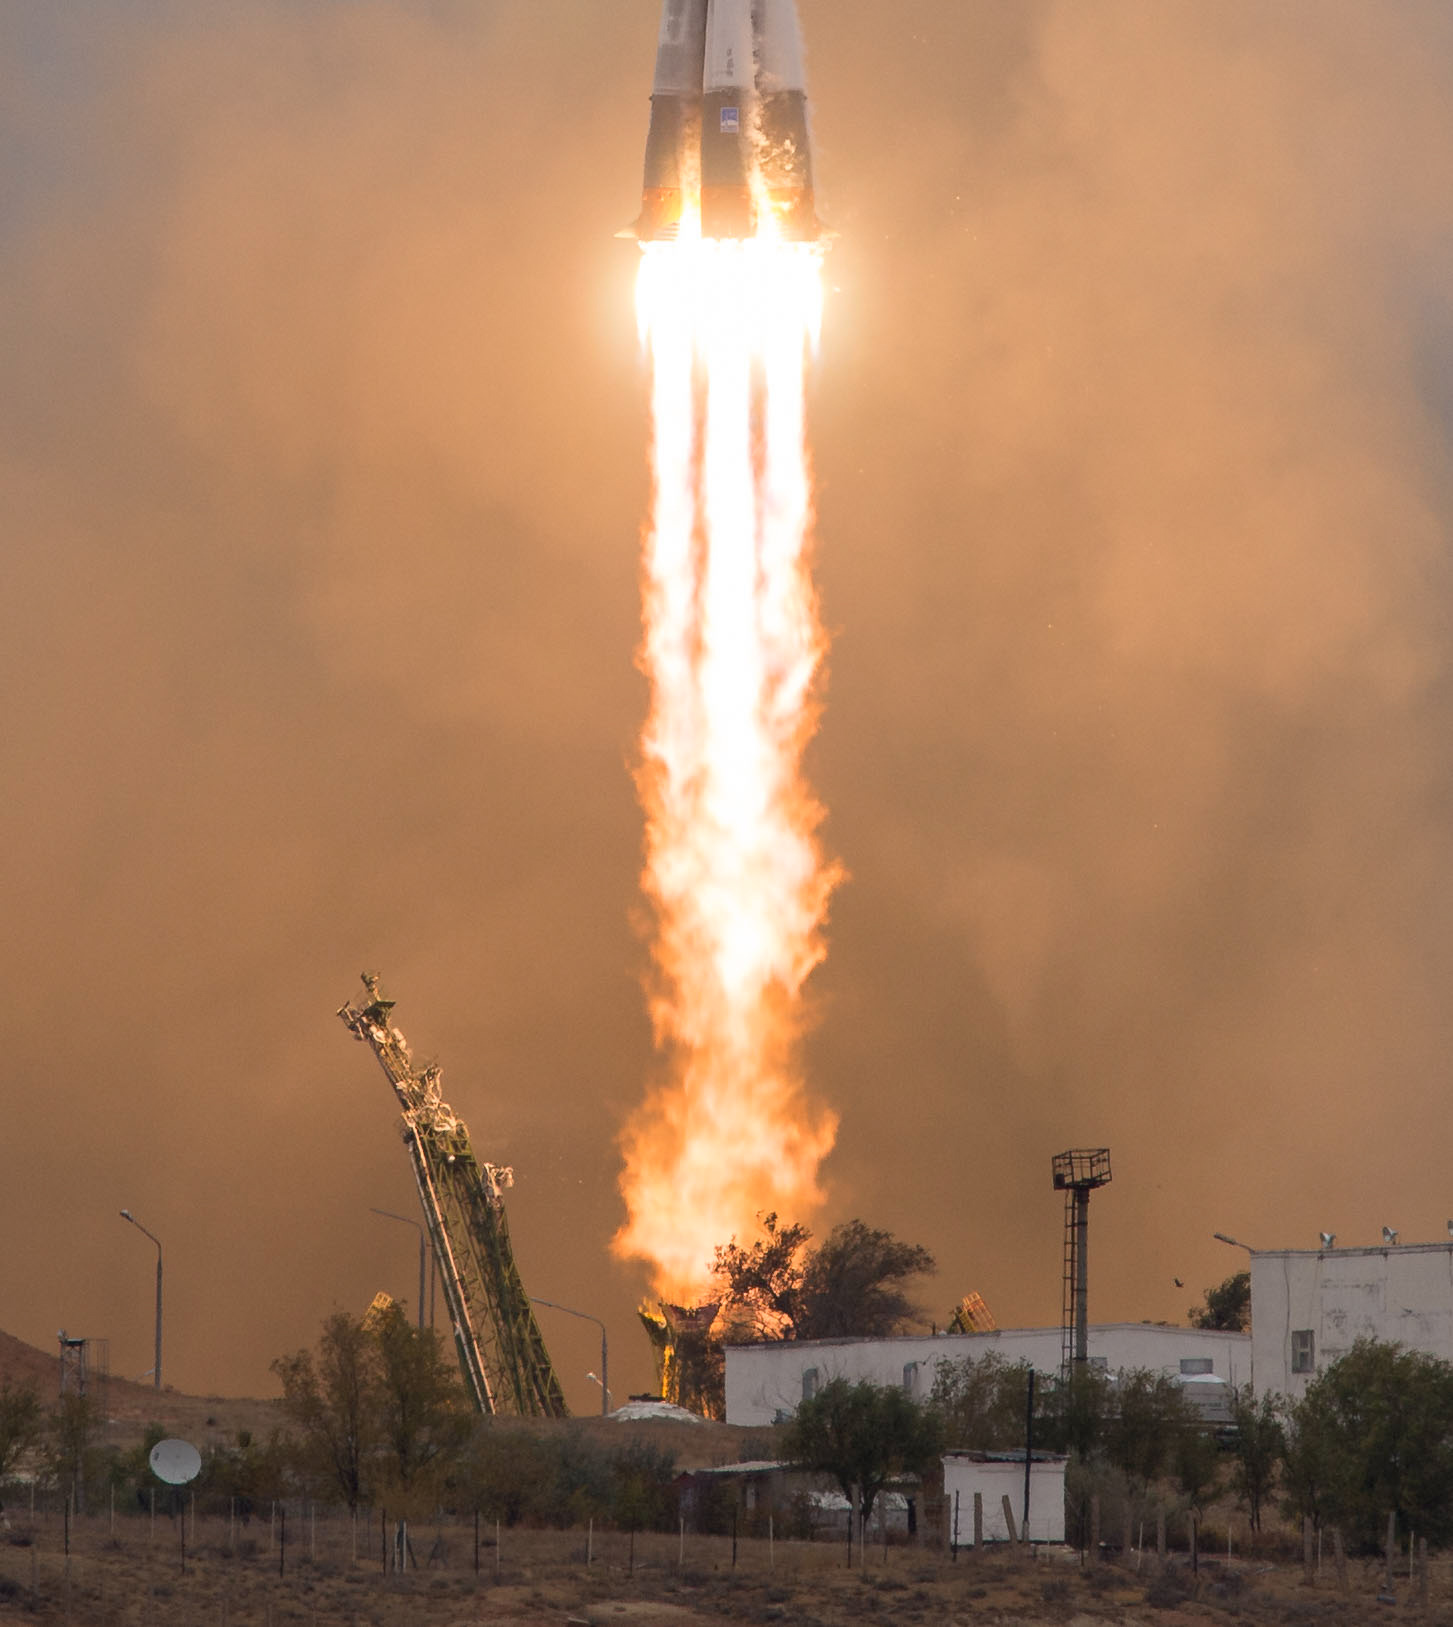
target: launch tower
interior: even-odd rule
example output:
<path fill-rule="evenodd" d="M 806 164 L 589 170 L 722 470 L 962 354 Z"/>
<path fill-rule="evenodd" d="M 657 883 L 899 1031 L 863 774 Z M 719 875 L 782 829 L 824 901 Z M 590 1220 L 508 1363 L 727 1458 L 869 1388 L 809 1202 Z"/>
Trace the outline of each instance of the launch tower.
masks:
<path fill-rule="evenodd" d="M 503 1204 L 503 1191 L 513 1183 L 512 1169 L 476 1160 L 467 1127 L 441 1098 L 441 1071 L 436 1065 L 417 1070 L 402 1032 L 391 1023 L 394 1002 L 382 997 L 378 974 L 363 974 L 367 1001 L 341 1007 L 338 1014 L 357 1039 L 370 1045 L 399 1098 L 403 1126 L 426 1225 L 438 1261 L 466 1388 L 481 1413 L 564 1418 L 569 1413 L 513 1256 Z"/>

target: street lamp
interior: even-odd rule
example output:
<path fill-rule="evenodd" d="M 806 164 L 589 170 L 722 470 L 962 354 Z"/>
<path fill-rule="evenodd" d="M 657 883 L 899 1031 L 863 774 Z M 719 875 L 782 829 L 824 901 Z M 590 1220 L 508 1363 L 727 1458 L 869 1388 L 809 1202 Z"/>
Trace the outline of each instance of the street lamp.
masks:
<path fill-rule="evenodd" d="M 156 1282 L 154 1377 L 154 1387 L 159 1391 L 162 1386 L 163 1291 L 162 1246 L 159 1239 L 137 1220 L 128 1209 L 121 1209 L 120 1215 L 139 1230 L 155 1244 L 157 1251 Z"/>
<path fill-rule="evenodd" d="M 1250 1256 L 1257 1252 L 1249 1245 L 1218 1231 L 1212 1234 L 1214 1239 L 1230 1246 L 1244 1249 Z"/>
<path fill-rule="evenodd" d="M 607 1416 L 610 1411 L 608 1380 L 608 1351 L 606 1325 L 600 1318 L 544 1299 L 531 1296 L 532 1303 L 554 1309 L 595 1323 L 601 1329 L 601 1375 L 597 1382 L 601 1383 L 602 1395 L 602 1415 Z"/>
<path fill-rule="evenodd" d="M 592 1371 L 588 1371 L 585 1376 L 589 1380 L 600 1384 L 608 1405 L 610 1398 L 610 1392 L 606 1390 L 602 1379 Z"/>
<path fill-rule="evenodd" d="M 413 1226 L 419 1232 L 419 1281 L 417 1315 L 417 1326 L 421 1331 L 424 1326 L 424 1308 L 426 1281 L 426 1245 L 425 1230 L 421 1223 L 411 1218 L 370 1206 L 371 1213 Z M 429 1323 L 432 1328 L 432 1315 Z"/>

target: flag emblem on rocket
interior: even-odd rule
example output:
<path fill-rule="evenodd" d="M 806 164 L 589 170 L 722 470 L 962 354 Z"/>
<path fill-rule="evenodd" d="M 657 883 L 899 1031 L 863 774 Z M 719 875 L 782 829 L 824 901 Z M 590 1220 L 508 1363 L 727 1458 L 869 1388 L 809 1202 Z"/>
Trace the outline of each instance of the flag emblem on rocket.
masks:
<path fill-rule="evenodd" d="M 671 241 L 691 232 L 698 217 L 702 237 L 728 240 L 770 235 L 788 241 L 816 241 L 822 234 L 815 213 L 802 43 L 794 0 L 664 0 L 646 155 L 641 215 L 629 234 L 644 242 Z"/>

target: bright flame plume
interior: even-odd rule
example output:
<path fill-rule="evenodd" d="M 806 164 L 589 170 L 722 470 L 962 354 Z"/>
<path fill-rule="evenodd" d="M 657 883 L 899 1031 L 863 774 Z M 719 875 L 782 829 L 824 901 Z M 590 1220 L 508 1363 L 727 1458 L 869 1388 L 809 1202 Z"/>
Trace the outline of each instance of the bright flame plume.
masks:
<path fill-rule="evenodd" d="M 626 1223 L 614 1241 L 617 1253 L 651 1261 L 656 1293 L 691 1304 L 705 1292 L 714 1246 L 751 1231 L 757 1213 L 775 1209 L 799 1219 L 823 1202 L 816 1172 L 835 1139 L 836 1118 L 807 1099 L 799 1064 L 803 983 L 824 955 L 821 927 L 837 871 L 823 859 L 815 833 L 823 813 L 802 780 L 802 755 L 815 724 L 814 684 L 825 648 L 806 556 L 813 518 L 811 472 L 805 433 L 805 368 L 822 320 L 821 255 L 816 245 L 691 240 L 645 245 L 638 287 L 638 319 L 652 369 L 653 508 L 645 539 L 643 664 L 652 688 L 639 780 L 648 823 L 644 885 L 655 909 L 653 1021 L 671 1072 L 632 1119 L 623 1138 Z"/>

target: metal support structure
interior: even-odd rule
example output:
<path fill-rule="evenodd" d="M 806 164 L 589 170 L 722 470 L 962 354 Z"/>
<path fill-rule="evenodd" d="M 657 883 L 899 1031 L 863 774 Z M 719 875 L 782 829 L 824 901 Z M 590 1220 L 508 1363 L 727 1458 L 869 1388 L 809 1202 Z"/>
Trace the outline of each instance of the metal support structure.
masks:
<path fill-rule="evenodd" d="M 403 1033 L 390 1021 L 394 1002 L 382 997 L 377 974 L 363 974 L 368 998 L 361 1006 L 344 1005 L 337 1014 L 359 1041 L 369 1044 L 396 1093 L 424 1219 L 440 1274 L 467 1391 L 479 1412 L 527 1416 L 565 1417 L 569 1412 L 515 1263 L 503 1203 L 503 1192 L 514 1182 L 511 1169 L 476 1160 L 467 1127 L 442 1099 L 439 1067 L 416 1069 Z"/>
<path fill-rule="evenodd" d="M 155 1298 L 154 1387 L 159 1391 L 162 1387 L 163 1309 L 163 1270 L 162 1247 L 160 1240 L 135 1218 L 129 1210 L 121 1209 L 120 1216 L 132 1224 L 154 1243 L 157 1251 Z"/>
<path fill-rule="evenodd" d="M 1054 1156 L 1052 1167 L 1054 1189 L 1065 1191 L 1065 1227 L 1063 1253 L 1062 1306 L 1062 1378 L 1066 1380 L 1088 1366 L 1088 1225 L 1090 1192 L 1111 1182 L 1109 1149 L 1096 1149 L 1076 1149 Z"/>

